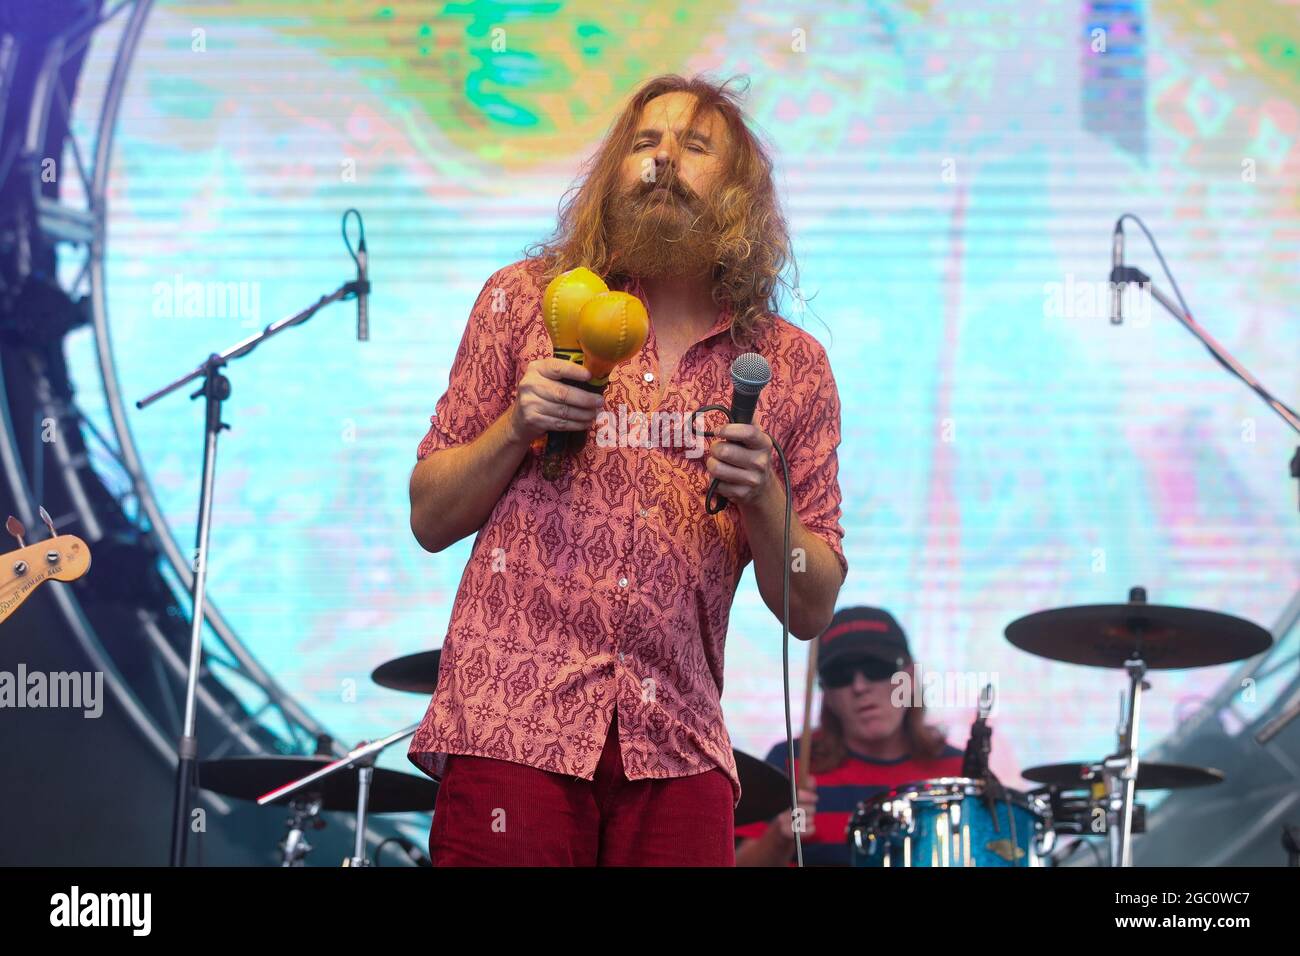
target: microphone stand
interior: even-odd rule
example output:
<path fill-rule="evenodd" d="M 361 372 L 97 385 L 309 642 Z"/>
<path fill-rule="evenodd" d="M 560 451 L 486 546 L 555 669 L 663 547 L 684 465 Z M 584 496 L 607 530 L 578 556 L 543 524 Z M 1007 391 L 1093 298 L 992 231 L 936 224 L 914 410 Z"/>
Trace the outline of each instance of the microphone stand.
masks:
<path fill-rule="evenodd" d="M 1179 303 L 1172 300 L 1155 285 L 1147 274 L 1134 267 L 1114 265 L 1110 275 L 1110 282 L 1117 290 L 1120 283 L 1135 282 L 1149 289 L 1153 298 L 1206 347 L 1220 364 L 1259 395 L 1264 402 L 1300 436 L 1300 417 L 1288 406 L 1276 397 L 1203 329 Z M 1300 693 L 1255 736 L 1257 741 L 1263 747 L 1287 725 L 1300 716 Z M 1133 779 L 1125 781 L 1128 792 L 1123 828 L 1123 855 L 1127 862 Z M 1130 213 L 1124 213 L 1116 223 L 1116 233 L 1122 235 L 1122 225 L 1125 218 L 1133 219 L 1147 236 L 1163 266 L 1164 261 L 1152 236 L 1140 219 Z M 1134 677 L 1131 701 L 1131 720 L 1140 698 L 1139 684 L 1146 666 L 1139 661 L 1140 672 Z M 1289 463 L 1289 476 L 1300 481 L 1300 444 Z M 1134 674 L 1133 661 L 1129 661 L 1130 675 Z M 1136 773 L 1135 759 L 1128 769 Z M 1112 324 L 1119 324 L 1113 317 Z"/>
<path fill-rule="evenodd" d="M 1270 392 L 1221 345 L 1210 336 L 1178 303 L 1171 299 L 1153 283 L 1148 275 L 1137 268 L 1120 265 L 1112 269 L 1110 279 L 1111 285 L 1134 282 L 1149 289 L 1152 296 L 1162 307 L 1199 340 L 1224 367 L 1259 395 L 1272 410 L 1300 436 L 1300 417 Z M 1300 481 L 1300 444 L 1289 464 L 1289 476 Z M 1120 226 L 1124 218 L 1134 218 L 1145 231 L 1145 226 L 1130 213 L 1120 217 Z"/>
<path fill-rule="evenodd" d="M 196 730 L 196 698 L 201 659 L 206 586 L 217 442 L 220 432 L 230 427 L 221 421 L 223 402 L 231 395 L 231 383 L 222 371 L 228 361 L 245 356 L 261 343 L 287 329 L 306 322 L 326 305 L 353 297 L 363 290 L 359 279 L 343 285 L 299 313 L 271 324 L 221 353 L 213 353 L 196 368 L 136 403 L 137 409 L 143 409 L 190 382 L 202 378 L 203 384 L 190 398 L 205 397 L 206 403 L 201 491 L 196 536 L 196 552 L 192 591 L 192 618 L 183 725 L 177 748 L 178 763 L 172 823 L 171 866 L 178 867 L 186 865 L 187 817 L 198 753 Z"/>

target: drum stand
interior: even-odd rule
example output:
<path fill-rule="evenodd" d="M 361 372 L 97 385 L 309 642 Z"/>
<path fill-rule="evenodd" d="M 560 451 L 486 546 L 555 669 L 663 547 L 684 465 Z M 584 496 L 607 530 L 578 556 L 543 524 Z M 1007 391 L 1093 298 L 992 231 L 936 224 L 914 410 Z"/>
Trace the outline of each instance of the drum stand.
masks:
<path fill-rule="evenodd" d="M 1143 691 L 1151 687 L 1145 682 L 1146 662 L 1135 652 L 1124 664 L 1131 681 L 1126 709 L 1122 699 L 1119 729 L 1118 752 L 1105 759 L 1102 765 L 1107 794 L 1106 811 L 1108 840 L 1111 865 L 1117 867 L 1132 867 L 1131 847 L 1136 785 L 1139 763 L 1138 751 L 1139 741 L 1140 709 Z"/>
<path fill-rule="evenodd" d="M 355 825 L 356 829 L 353 855 L 345 860 L 344 865 L 352 867 L 367 867 L 371 865 L 365 851 L 365 830 L 370 788 L 374 773 L 374 763 L 379 754 L 392 744 L 414 734 L 419 727 L 417 723 L 371 743 L 363 743 L 338 760 L 302 778 L 271 791 L 257 799 L 258 806 L 262 806 L 304 789 L 314 783 L 339 771 L 354 767 L 358 768 L 358 787 Z M 290 838 L 286 838 L 286 845 L 294 834 L 291 829 Z"/>
<path fill-rule="evenodd" d="M 305 830 L 309 827 L 319 829 L 325 823 L 317 817 L 323 805 L 323 799 L 318 794 L 299 799 L 295 798 L 290 804 L 291 815 L 287 823 L 287 830 L 285 838 L 279 846 L 282 852 L 281 867 L 303 867 L 306 856 L 312 851 L 312 846 L 307 842 Z"/>

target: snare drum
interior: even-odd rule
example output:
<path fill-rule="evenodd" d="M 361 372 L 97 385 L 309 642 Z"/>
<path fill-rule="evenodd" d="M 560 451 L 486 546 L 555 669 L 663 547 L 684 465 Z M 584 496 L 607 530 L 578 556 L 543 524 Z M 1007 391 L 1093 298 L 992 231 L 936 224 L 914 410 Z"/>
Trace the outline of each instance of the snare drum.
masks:
<path fill-rule="evenodd" d="M 1048 804 L 1043 799 L 1008 789 L 989 806 L 985 799 L 985 783 L 977 779 L 948 777 L 921 781 L 893 789 L 859 805 L 849 824 L 848 835 L 852 865 L 896 867 L 1043 866 L 1053 841 Z"/>

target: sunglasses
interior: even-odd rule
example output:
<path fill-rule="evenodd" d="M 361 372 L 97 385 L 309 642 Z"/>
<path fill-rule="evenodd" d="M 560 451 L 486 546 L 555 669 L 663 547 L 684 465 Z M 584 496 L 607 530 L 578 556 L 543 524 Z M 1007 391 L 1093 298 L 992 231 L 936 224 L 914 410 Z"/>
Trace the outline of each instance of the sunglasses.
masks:
<path fill-rule="evenodd" d="M 900 668 L 895 662 L 876 659 L 860 659 L 832 663 L 821 673 L 821 683 L 825 689 L 839 689 L 850 686 L 854 681 L 855 675 L 860 674 L 869 682 L 879 682 L 889 680 Z"/>

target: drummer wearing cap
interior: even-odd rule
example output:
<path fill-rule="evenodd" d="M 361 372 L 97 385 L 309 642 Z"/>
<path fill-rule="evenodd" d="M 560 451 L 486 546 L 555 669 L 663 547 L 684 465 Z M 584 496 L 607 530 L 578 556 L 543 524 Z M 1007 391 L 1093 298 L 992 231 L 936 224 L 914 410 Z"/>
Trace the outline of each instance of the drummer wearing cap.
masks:
<path fill-rule="evenodd" d="M 813 731 L 809 779 L 799 787 L 799 803 L 805 811 L 803 838 L 805 864 L 849 866 L 846 828 L 857 804 L 888 788 L 923 779 L 961 775 L 962 751 L 948 745 L 941 730 L 926 723 L 924 706 L 895 706 L 891 698 L 898 697 L 911 704 L 912 695 L 894 695 L 895 675 L 906 674 L 908 682 L 914 679 L 913 661 L 905 633 L 889 611 L 866 607 L 841 608 L 819 639 L 817 677 L 823 691 L 820 725 Z M 737 866 L 783 866 L 793 861 L 794 841 L 788 811 L 770 822 L 737 827 Z M 783 740 L 771 748 L 766 760 L 787 773 L 787 743 Z"/>

